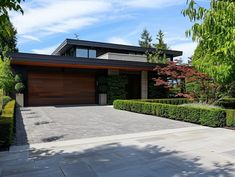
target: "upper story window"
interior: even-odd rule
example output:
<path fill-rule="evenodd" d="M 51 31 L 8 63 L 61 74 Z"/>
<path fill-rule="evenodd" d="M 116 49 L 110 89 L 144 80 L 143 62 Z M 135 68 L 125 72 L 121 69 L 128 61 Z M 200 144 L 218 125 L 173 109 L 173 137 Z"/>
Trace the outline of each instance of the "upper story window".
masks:
<path fill-rule="evenodd" d="M 76 51 L 76 57 L 79 57 L 88 58 L 88 49 L 77 48 Z"/>
<path fill-rule="evenodd" d="M 89 58 L 96 58 L 96 50 L 90 49 L 89 50 Z"/>
<path fill-rule="evenodd" d="M 96 50 L 92 49 L 81 48 L 77 48 L 76 51 L 76 57 L 91 58 L 96 58 Z"/>

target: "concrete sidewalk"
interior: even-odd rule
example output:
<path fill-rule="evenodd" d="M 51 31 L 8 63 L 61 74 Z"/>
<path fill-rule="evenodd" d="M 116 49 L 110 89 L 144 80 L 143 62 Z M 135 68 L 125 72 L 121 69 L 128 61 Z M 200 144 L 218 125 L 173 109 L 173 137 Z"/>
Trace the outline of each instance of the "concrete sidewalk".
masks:
<path fill-rule="evenodd" d="M 33 144 L 29 146 L 20 146 L 12 147 L 10 152 L 0 153 L 0 177 L 94 177 L 159 177 L 206 176 L 230 177 L 235 176 L 235 131 L 219 128 L 215 129 L 201 126 L 196 127 L 191 127 L 156 131 L 152 132 L 139 133 L 95 138 L 53 142 L 49 143 Z"/>

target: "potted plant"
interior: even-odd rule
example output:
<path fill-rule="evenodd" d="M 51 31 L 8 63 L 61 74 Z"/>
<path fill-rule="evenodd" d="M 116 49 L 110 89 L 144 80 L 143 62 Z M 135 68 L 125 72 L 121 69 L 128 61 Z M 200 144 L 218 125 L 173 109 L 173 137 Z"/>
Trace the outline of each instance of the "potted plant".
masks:
<path fill-rule="evenodd" d="M 16 75 L 15 78 L 15 83 L 16 81 L 15 87 L 16 97 L 16 101 L 18 105 L 18 106 L 23 107 L 24 105 L 24 94 L 22 93 L 25 88 L 25 87 L 20 76 L 18 75 Z"/>

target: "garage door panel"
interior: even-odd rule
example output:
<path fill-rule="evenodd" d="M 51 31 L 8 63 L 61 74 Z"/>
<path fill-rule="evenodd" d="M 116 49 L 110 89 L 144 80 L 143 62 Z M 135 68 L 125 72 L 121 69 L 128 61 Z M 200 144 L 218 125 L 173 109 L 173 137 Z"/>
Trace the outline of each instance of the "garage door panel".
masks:
<path fill-rule="evenodd" d="M 86 75 L 82 74 L 48 73 L 29 73 L 28 78 L 28 103 L 30 106 L 47 105 L 52 105 L 75 104 L 95 104 L 95 76 L 87 74 Z"/>

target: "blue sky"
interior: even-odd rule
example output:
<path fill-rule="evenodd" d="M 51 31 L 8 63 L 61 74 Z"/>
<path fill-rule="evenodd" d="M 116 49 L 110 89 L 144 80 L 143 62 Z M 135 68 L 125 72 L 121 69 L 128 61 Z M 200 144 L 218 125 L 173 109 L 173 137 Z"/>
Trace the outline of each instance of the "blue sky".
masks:
<path fill-rule="evenodd" d="M 79 39 L 86 40 L 90 40 L 123 44 L 138 45 L 138 40 L 143 29 L 147 28 L 155 39 L 156 34 L 159 29 L 163 30 L 165 34 L 165 39 L 172 50 L 182 50 L 184 53 L 183 59 L 185 60 L 191 56 L 196 46 L 190 39 L 185 37 L 185 31 L 190 28 L 191 25 L 188 19 L 181 14 L 182 9 L 186 7 L 186 0 L 95 0 L 49 0 L 26 0 L 22 5 L 25 12 L 23 16 L 18 13 L 11 13 L 11 19 L 18 32 L 18 47 L 21 53 L 22 52 L 49 54 L 64 40 L 67 38 L 75 38 L 75 34 L 79 34 Z M 208 0 L 200 1 L 200 4 L 204 5 L 208 3 Z"/>

